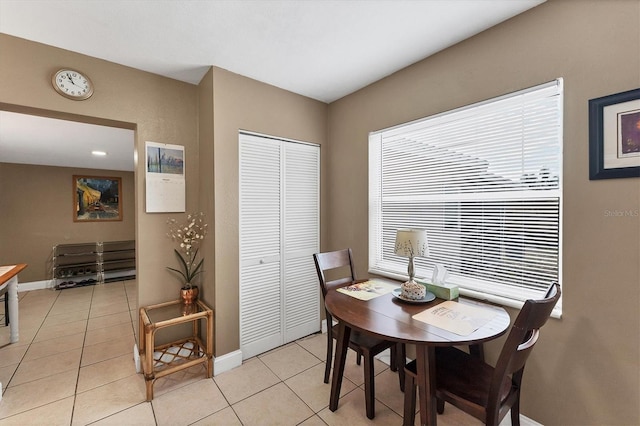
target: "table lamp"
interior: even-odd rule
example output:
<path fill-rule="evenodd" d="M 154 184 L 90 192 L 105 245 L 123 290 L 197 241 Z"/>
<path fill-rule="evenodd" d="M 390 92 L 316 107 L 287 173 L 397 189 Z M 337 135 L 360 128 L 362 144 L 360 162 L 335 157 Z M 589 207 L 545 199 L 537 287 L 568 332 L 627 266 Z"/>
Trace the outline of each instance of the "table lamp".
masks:
<path fill-rule="evenodd" d="M 416 299 L 423 298 L 426 292 L 424 286 L 417 284 L 414 280 L 415 275 L 414 262 L 414 257 L 424 257 L 429 255 L 426 230 L 420 229 L 398 229 L 396 234 L 395 251 L 396 255 L 409 258 L 408 269 L 408 281 L 402 284 L 403 294 L 414 294 Z"/>

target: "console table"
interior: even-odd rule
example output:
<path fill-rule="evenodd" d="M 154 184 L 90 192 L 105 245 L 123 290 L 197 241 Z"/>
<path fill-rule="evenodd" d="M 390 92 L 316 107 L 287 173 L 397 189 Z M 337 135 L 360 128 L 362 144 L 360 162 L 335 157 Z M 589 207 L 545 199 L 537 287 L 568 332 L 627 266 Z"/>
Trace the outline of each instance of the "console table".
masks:
<path fill-rule="evenodd" d="M 206 364 L 208 378 L 212 378 L 213 368 L 212 358 L 213 354 L 213 311 L 200 300 L 190 305 L 184 305 L 181 300 L 177 300 L 140 308 L 139 333 L 139 353 L 146 386 L 146 400 L 150 402 L 153 398 L 153 384 L 156 379 L 199 364 Z M 192 323 L 192 332 L 190 336 L 161 345 L 155 345 L 155 334 L 160 329 L 190 322 Z M 206 345 L 200 338 L 200 319 L 206 319 Z"/>
<path fill-rule="evenodd" d="M 17 274 L 28 266 L 25 264 L 16 264 L 18 265 L 0 266 L 0 294 L 6 293 L 5 298 L 8 296 L 8 303 L 4 304 L 8 307 L 8 312 L 4 312 L 7 317 L 8 315 L 10 330 L 10 343 L 16 343 L 19 339 L 19 316 L 17 288 L 18 286 L 18 279 Z"/>

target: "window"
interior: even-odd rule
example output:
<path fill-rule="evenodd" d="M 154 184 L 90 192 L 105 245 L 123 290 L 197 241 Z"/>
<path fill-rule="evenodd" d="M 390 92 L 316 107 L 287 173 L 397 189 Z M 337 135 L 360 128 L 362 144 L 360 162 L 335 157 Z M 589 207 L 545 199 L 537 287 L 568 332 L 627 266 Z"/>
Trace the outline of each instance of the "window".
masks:
<path fill-rule="evenodd" d="M 397 278 L 407 277 L 407 259 L 394 255 L 395 232 L 399 228 L 422 228 L 428 231 L 429 257 L 415 259 L 416 277 L 429 281 L 435 264 L 443 264 L 449 272 L 448 283 L 459 285 L 462 294 L 484 298 L 517 307 L 527 298 L 538 298 L 551 282 L 560 279 L 562 176 L 562 78 L 552 82 L 370 134 L 369 141 L 369 215 L 369 272 Z"/>

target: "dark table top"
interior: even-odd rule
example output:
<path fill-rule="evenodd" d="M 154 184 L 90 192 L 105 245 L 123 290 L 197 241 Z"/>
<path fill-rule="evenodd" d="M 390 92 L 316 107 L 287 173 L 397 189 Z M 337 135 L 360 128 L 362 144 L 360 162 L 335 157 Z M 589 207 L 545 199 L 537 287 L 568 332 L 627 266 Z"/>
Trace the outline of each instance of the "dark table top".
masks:
<path fill-rule="evenodd" d="M 454 333 L 412 318 L 412 316 L 445 301 L 437 298 L 433 301 L 421 304 L 407 303 L 395 297 L 390 293 L 375 298 L 367 301 L 363 301 L 334 290 L 330 290 L 325 297 L 325 304 L 329 312 L 339 321 L 343 322 L 354 330 L 358 330 L 378 337 L 383 339 L 413 344 L 427 344 L 437 346 L 463 345 L 476 344 L 491 340 L 503 334 L 508 330 L 510 323 L 510 317 L 504 308 L 468 299 L 459 298 L 458 302 L 494 311 L 497 315 L 487 323 L 469 335 L 463 336 Z"/>

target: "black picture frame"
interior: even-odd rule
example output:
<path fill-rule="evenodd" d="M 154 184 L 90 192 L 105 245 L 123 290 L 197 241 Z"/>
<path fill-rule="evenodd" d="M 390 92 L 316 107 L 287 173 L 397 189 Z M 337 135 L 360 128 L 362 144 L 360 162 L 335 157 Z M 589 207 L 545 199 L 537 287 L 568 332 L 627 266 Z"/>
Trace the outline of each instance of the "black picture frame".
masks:
<path fill-rule="evenodd" d="M 640 88 L 589 100 L 589 179 L 593 180 L 619 178 L 640 177 Z M 627 139 L 628 143 L 623 143 L 624 127 L 620 127 L 620 121 L 625 118 L 637 121 L 637 131 L 633 130 L 633 139 Z M 620 157 L 627 156 L 627 158 L 610 160 L 616 165 L 612 166 L 605 163 L 605 158 L 613 149 Z M 638 100 L 637 104 L 629 102 Z M 625 147 L 621 152 L 620 146 Z"/>

